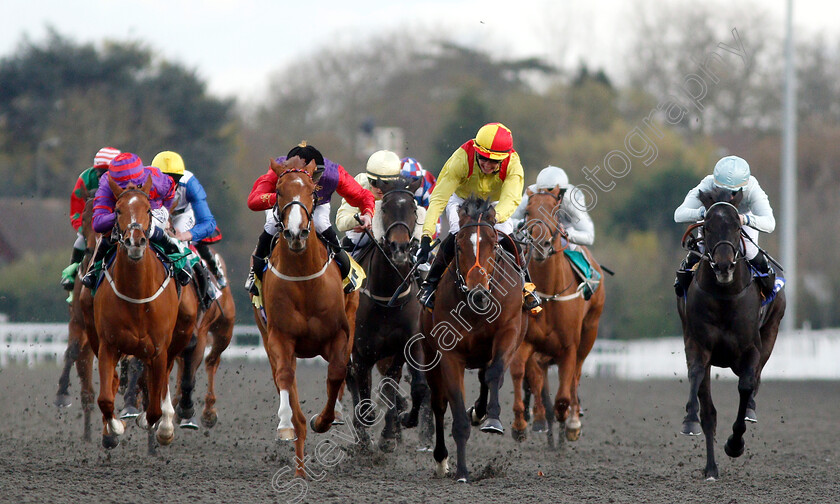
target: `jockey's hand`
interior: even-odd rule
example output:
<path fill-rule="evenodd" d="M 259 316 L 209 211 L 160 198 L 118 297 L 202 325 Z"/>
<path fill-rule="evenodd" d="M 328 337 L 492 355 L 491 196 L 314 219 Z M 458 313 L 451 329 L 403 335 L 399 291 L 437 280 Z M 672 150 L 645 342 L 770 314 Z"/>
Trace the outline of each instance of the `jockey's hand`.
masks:
<path fill-rule="evenodd" d="M 744 226 L 749 224 L 749 219 L 747 215 L 745 214 L 739 214 L 739 217 L 741 226 Z"/>
<path fill-rule="evenodd" d="M 353 228 L 353 230 L 360 233 L 367 229 L 371 229 L 372 217 L 368 214 L 362 214 L 359 218 L 361 224 Z"/>
<path fill-rule="evenodd" d="M 418 264 L 423 264 L 428 262 L 431 249 L 431 237 L 427 236 L 423 236 L 421 240 L 420 247 L 416 258 Z"/>
<path fill-rule="evenodd" d="M 179 240 L 184 242 L 188 242 L 192 241 L 192 233 L 189 231 L 179 231 L 174 234 L 174 237 Z"/>

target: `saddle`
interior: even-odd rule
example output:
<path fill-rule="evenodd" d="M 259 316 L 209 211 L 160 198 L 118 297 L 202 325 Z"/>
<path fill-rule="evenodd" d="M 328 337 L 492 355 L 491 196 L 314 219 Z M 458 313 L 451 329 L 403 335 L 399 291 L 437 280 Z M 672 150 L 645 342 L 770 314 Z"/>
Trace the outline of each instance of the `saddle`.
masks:
<path fill-rule="evenodd" d="M 601 279 L 601 275 L 590 263 L 586 255 L 581 250 L 573 250 L 567 247 L 568 242 L 564 238 L 560 238 L 563 245 L 563 252 L 566 258 L 569 262 L 573 270 L 582 281 L 578 288 L 582 293 L 585 300 L 589 300 L 599 287 Z"/>

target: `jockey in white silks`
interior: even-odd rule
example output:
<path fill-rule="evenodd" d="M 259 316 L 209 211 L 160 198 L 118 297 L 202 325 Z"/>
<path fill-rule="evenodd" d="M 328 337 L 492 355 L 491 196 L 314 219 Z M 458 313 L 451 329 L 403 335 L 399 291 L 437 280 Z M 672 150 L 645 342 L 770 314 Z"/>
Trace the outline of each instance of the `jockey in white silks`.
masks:
<path fill-rule="evenodd" d="M 681 205 L 675 210 L 674 219 L 676 223 L 691 223 L 703 220 L 706 210 L 699 198 L 700 191 L 707 192 L 719 187 L 735 191 L 743 191 L 743 196 L 738 208 L 743 232 L 750 238 L 743 240 L 744 246 L 742 252 L 744 256 L 759 274 L 758 281 L 765 295 L 772 291 L 775 280 L 775 273 L 770 266 L 765 255 L 760 253 L 757 246 L 759 232 L 772 233 L 775 228 L 775 218 L 768 198 L 755 177 L 751 175 L 749 164 L 743 159 L 737 156 L 726 156 L 716 163 L 713 174 L 707 176 L 695 187 L 689 191 Z M 678 296 L 684 296 L 692 277 L 692 268 L 700 259 L 694 254 L 689 254 L 680 266 L 675 283 L 675 290 Z"/>
<path fill-rule="evenodd" d="M 582 191 L 576 191 L 574 185 L 569 183 L 568 176 L 562 168 L 550 165 L 539 172 L 536 183 L 527 187 L 520 204 L 511 217 L 519 223 L 524 222 L 526 209 L 530 195 L 543 191 L 552 190 L 559 187 L 560 205 L 554 212 L 553 217 L 557 218 L 565 230 L 572 249 L 577 249 L 576 245 L 591 246 L 594 242 L 595 233 L 594 224 L 586 209 L 585 197 Z"/>

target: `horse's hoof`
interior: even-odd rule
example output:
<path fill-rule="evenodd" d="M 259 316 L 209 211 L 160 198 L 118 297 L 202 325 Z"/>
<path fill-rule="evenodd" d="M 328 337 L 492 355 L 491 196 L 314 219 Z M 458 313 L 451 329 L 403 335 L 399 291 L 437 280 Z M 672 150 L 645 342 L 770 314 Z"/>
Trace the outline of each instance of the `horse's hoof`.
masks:
<path fill-rule="evenodd" d="M 134 418 L 138 417 L 141 413 L 139 409 L 133 406 L 125 406 L 119 414 L 119 419 L 127 419 Z"/>
<path fill-rule="evenodd" d="M 573 441 L 571 442 L 577 441 L 579 440 L 581 432 L 580 428 L 576 429 L 572 429 L 566 428 L 565 431 L 565 436 L 568 441 Z"/>
<path fill-rule="evenodd" d="M 194 415 L 194 408 L 183 409 L 180 404 L 175 407 L 175 413 L 176 417 L 179 421 L 183 419 L 191 419 Z"/>
<path fill-rule="evenodd" d="M 758 422 L 756 413 L 754 409 L 748 408 L 747 407 L 744 420 L 747 422 L 756 423 Z"/>
<path fill-rule="evenodd" d="M 297 437 L 293 428 L 282 428 L 277 430 L 275 439 L 278 441 L 296 441 Z"/>
<path fill-rule="evenodd" d="M 416 451 L 419 452 L 432 452 L 433 450 L 431 444 L 421 444 L 417 446 Z"/>
<path fill-rule="evenodd" d="M 397 445 L 397 441 L 393 438 L 389 438 L 381 437 L 379 441 L 378 446 L 381 451 L 385 453 L 390 453 L 394 452 Z"/>
<path fill-rule="evenodd" d="M 712 467 L 707 467 L 704 471 L 704 475 L 705 481 L 709 481 L 712 482 L 717 480 L 719 476 L 718 469 L 716 465 Z"/>
<path fill-rule="evenodd" d="M 696 421 L 685 421 L 683 423 L 681 433 L 687 436 L 697 436 L 702 435 L 702 429 L 700 423 Z"/>
<path fill-rule="evenodd" d="M 724 448 L 727 455 L 733 458 L 739 457 L 744 453 L 745 445 L 743 438 L 739 438 L 739 442 L 735 442 L 733 437 L 731 435 L 725 444 Z"/>
<path fill-rule="evenodd" d="M 512 429 L 511 432 L 512 437 L 515 441 L 520 442 L 526 440 L 527 436 L 527 432 L 526 430 L 522 430 Z"/>
<path fill-rule="evenodd" d="M 469 482 L 468 479 L 468 475 L 462 475 L 460 476 L 456 476 L 456 482 L 459 483 L 463 483 L 465 484 Z"/>
<path fill-rule="evenodd" d="M 416 417 L 412 419 L 412 417 L 409 412 L 404 412 L 399 415 L 399 420 L 401 425 L 405 428 L 413 428 L 417 427 L 418 423 L 418 418 Z"/>
<path fill-rule="evenodd" d="M 149 431 L 151 428 L 146 418 L 145 412 L 142 413 L 136 417 L 136 423 L 141 429 Z"/>
<path fill-rule="evenodd" d="M 448 476 L 449 472 L 448 456 L 439 462 L 435 461 L 435 476 L 438 478 L 443 478 Z"/>
<path fill-rule="evenodd" d="M 324 433 L 328 431 L 333 423 L 328 423 L 325 428 L 319 429 L 317 426 L 320 416 L 319 414 L 314 414 L 310 419 L 309 424 L 312 430 L 317 433 Z"/>
<path fill-rule="evenodd" d="M 171 433 L 161 432 L 156 432 L 156 438 L 158 442 L 161 446 L 167 446 L 173 442 L 174 438 L 174 429 Z"/>
<path fill-rule="evenodd" d="M 338 411 L 335 412 L 335 417 L 331 425 L 336 426 L 341 426 L 345 424 L 342 414 Z"/>
<path fill-rule="evenodd" d="M 471 406 L 467 411 L 468 416 L 470 420 L 472 426 L 479 426 L 484 422 L 486 418 L 486 414 L 482 417 L 478 417 L 475 411 L 474 406 Z"/>
<path fill-rule="evenodd" d="M 206 411 L 202 414 L 201 421 L 202 425 L 206 428 L 210 429 L 216 425 L 218 419 L 217 415 L 215 411 Z"/>
<path fill-rule="evenodd" d="M 186 418 L 186 419 L 182 418 L 179 423 L 179 427 L 182 429 L 194 430 L 198 430 L 199 426 L 194 417 Z"/>
<path fill-rule="evenodd" d="M 532 431 L 535 433 L 543 433 L 548 431 L 548 425 L 547 420 L 543 419 L 541 420 L 534 420 L 532 427 Z"/>
<path fill-rule="evenodd" d="M 113 435 L 103 435 L 102 440 L 102 447 L 108 450 L 115 448 L 119 445 L 119 436 L 111 434 Z"/>
<path fill-rule="evenodd" d="M 124 434 L 125 428 L 126 425 L 124 421 L 115 418 L 111 418 L 108 423 L 108 432 L 113 435 L 119 436 Z"/>
<path fill-rule="evenodd" d="M 494 434 L 504 434 L 504 429 L 499 419 L 491 418 L 487 418 L 481 426 L 480 429 L 482 432 Z"/>
<path fill-rule="evenodd" d="M 57 394 L 54 403 L 56 407 L 61 408 L 66 408 L 70 407 L 72 403 L 72 399 L 70 395 L 66 394 Z"/>

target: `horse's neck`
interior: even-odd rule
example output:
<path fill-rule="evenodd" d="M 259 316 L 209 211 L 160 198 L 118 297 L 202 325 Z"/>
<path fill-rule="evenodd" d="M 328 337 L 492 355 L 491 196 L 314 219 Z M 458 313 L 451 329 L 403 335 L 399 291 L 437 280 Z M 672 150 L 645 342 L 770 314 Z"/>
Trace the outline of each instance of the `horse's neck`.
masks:
<path fill-rule="evenodd" d="M 385 256 L 377 249 L 370 251 L 370 257 L 366 270 L 368 290 L 384 291 L 390 289 L 392 292 L 400 285 L 410 269 L 408 265 L 402 266 L 397 266 L 397 271 L 392 267 Z M 399 270 L 399 276 L 396 274 Z"/>
<path fill-rule="evenodd" d="M 124 247 L 119 245 L 114 262 L 111 275 L 120 293 L 132 297 L 143 298 L 151 295 L 160 287 L 165 279 L 165 271 L 152 249 L 148 247 L 139 261 L 130 260 Z"/>
<path fill-rule="evenodd" d="M 311 238 L 315 240 L 309 242 L 304 250 L 299 253 L 292 252 L 289 248 L 287 242 L 281 237 L 276 245 L 272 254 L 272 260 L 276 267 L 281 266 L 288 269 L 280 269 L 284 274 L 292 276 L 297 275 L 307 275 L 316 272 L 322 268 L 327 259 L 327 251 L 326 247 L 316 235 L 312 233 Z"/>
<path fill-rule="evenodd" d="M 698 284 L 704 291 L 725 296 L 738 294 L 748 287 L 752 280 L 752 274 L 747 264 L 746 260 L 739 260 L 736 264 L 733 282 L 727 285 L 719 284 L 708 260 L 701 261 L 696 274 L 696 280 Z"/>
<path fill-rule="evenodd" d="M 568 286 L 571 281 L 573 276 L 573 272 L 564 253 L 561 250 L 541 263 L 535 260 L 530 261 L 529 271 L 539 291 L 548 294 L 555 294 L 559 293 Z"/>

